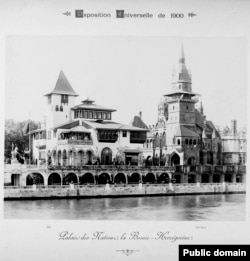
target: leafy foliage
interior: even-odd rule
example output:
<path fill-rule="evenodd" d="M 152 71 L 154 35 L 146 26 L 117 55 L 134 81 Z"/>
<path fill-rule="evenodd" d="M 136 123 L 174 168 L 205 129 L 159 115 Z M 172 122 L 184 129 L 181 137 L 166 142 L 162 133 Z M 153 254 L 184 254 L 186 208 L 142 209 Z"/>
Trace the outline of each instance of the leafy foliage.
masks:
<path fill-rule="evenodd" d="M 12 146 L 18 148 L 18 151 L 21 156 L 24 156 L 24 151 L 28 151 L 29 149 L 29 136 L 26 132 L 25 134 L 25 128 L 27 131 L 28 121 L 18 122 L 15 121 L 11 119 L 7 119 L 5 122 L 5 152 L 4 150 L 5 161 L 8 162 L 10 161 L 11 157 Z M 31 131 L 39 128 L 40 125 L 41 124 L 33 121 L 30 121 L 29 126 Z M 32 144 L 30 144 L 31 149 L 32 148 Z"/>

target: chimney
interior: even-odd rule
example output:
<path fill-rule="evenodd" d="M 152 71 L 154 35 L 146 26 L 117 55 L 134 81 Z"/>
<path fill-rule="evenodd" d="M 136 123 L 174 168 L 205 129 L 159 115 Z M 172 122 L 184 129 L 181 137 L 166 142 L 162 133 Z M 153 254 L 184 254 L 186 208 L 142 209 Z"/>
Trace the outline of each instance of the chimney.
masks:
<path fill-rule="evenodd" d="M 234 135 L 238 134 L 237 133 L 237 120 L 232 120 L 231 123 L 231 133 Z"/>
<path fill-rule="evenodd" d="M 139 114 L 140 120 L 142 117 L 142 112 L 140 110 Z"/>

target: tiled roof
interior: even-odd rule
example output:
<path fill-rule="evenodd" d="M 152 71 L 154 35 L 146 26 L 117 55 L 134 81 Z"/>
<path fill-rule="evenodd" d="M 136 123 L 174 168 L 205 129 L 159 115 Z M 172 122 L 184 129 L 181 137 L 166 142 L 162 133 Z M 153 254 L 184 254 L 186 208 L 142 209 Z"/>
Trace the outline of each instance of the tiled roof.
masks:
<path fill-rule="evenodd" d="M 139 116 L 134 116 L 132 123 L 132 126 L 141 128 L 148 129 L 148 127 L 147 126 Z"/>
<path fill-rule="evenodd" d="M 210 137 L 211 139 L 213 131 L 215 128 L 215 133 L 218 138 L 220 137 L 219 133 L 216 129 L 212 121 L 206 121 L 205 132 L 205 133 L 209 139 Z M 195 115 L 196 125 L 198 125 L 203 131 L 204 127 L 204 116 L 197 110 L 195 110 Z"/>
<path fill-rule="evenodd" d="M 194 96 L 199 95 L 197 93 L 191 92 L 180 90 L 176 90 L 172 91 L 164 95 L 165 96 L 171 96 L 177 94 L 188 94 Z"/>
<path fill-rule="evenodd" d="M 54 89 L 53 91 L 45 95 L 46 96 L 53 94 L 61 94 L 74 96 L 78 96 L 78 95 L 73 89 L 71 85 L 66 77 L 63 72 L 62 70 L 60 73 Z"/>
<path fill-rule="evenodd" d="M 101 122 L 93 121 L 89 121 L 85 120 L 84 122 L 88 125 L 92 127 L 92 128 L 99 129 L 106 129 L 123 130 L 140 131 L 146 131 L 148 130 L 144 129 L 127 125 L 122 124 L 114 122 L 106 121 L 99 121 Z"/>
<path fill-rule="evenodd" d="M 71 107 L 72 110 L 83 109 L 99 110 L 106 111 L 114 112 L 117 110 L 110 108 L 104 107 L 99 105 L 93 104 L 80 104 L 76 106 L 75 105 L 72 109 Z"/>
<path fill-rule="evenodd" d="M 84 133 L 89 132 L 87 133 L 91 132 L 86 128 L 83 126 L 77 126 L 75 127 L 74 127 L 65 131 L 63 131 L 64 133 L 67 132 L 82 132 Z"/>
<path fill-rule="evenodd" d="M 77 126 L 79 126 L 79 120 L 73 120 L 75 121 L 66 122 L 66 123 L 55 126 L 54 129 L 69 129 L 73 128 Z"/>
<path fill-rule="evenodd" d="M 177 128 L 176 134 L 174 134 L 178 137 L 198 137 L 199 135 L 198 133 L 193 130 L 192 130 L 187 127 L 182 126 L 184 125 L 179 125 Z"/>

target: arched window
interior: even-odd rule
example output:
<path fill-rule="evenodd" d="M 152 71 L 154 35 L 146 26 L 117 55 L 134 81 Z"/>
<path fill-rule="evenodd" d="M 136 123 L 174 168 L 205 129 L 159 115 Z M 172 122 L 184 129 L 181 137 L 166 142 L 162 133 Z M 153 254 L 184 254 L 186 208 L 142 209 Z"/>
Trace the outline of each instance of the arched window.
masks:
<path fill-rule="evenodd" d="M 189 145 L 192 145 L 192 139 L 189 140 Z"/>
<path fill-rule="evenodd" d="M 162 137 L 162 143 L 161 141 L 162 147 L 164 147 L 166 146 L 166 134 L 164 131 Z"/>
<path fill-rule="evenodd" d="M 57 105 L 56 104 L 55 111 L 59 111 L 59 106 Z"/>
<path fill-rule="evenodd" d="M 178 139 L 177 142 L 178 145 L 180 145 L 180 139 Z"/>
<path fill-rule="evenodd" d="M 185 139 L 185 144 L 188 145 L 188 139 Z"/>
<path fill-rule="evenodd" d="M 193 143 L 193 145 L 196 145 L 196 140 L 194 138 Z"/>
<path fill-rule="evenodd" d="M 63 106 L 61 104 L 60 109 L 60 111 L 63 111 Z"/>

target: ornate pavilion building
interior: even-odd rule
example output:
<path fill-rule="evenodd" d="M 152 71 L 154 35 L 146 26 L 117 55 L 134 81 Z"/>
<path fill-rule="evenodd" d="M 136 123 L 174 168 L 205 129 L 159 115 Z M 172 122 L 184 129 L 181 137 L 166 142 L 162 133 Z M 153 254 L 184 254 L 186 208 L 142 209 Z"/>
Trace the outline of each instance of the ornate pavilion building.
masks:
<path fill-rule="evenodd" d="M 197 183 L 197 188 L 202 183 L 230 183 L 245 182 L 246 170 L 244 163 L 246 156 L 246 138 L 236 135 L 235 127 L 230 135 L 224 136 L 222 141 L 220 134 L 211 121 L 207 120 L 202 104 L 199 100 L 199 95 L 192 90 L 192 78 L 186 66 L 184 52 L 182 48 L 179 60 L 178 69 L 173 72 L 172 87 L 170 91 L 164 95 L 158 107 L 158 119 L 156 125 L 148 127 L 143 121 L 141 113 L 133 118 L 131 126 L 112 121 L 112 114 L 116 110 L 95 104 L 94 100 L 86 99 L 79 104 L 75 104 L 75 99 L 78 95 L 73 89 L 63 72 L 61 72 L 53 91 L 45 95 L 47 102 L 46 121 L 42 128 L 31 132 L 33 144 L 33 166 L 21 166 L 17 164 L 5 168 L 6 178 L 5 183 L 9 183 L 15 186 L 37 184 L 46 186 L 67 184 L 72 182 L 76 184 L 139 183 L 169 183 L 172 189 L 172 183 Z M 239 147 L 235 153 L 231 153 L 235 143 L 230 140 L 232 135 Z M 225 161 L 222 155 L 235 159 L 231 161 Z"/>
<path fill-rule="evenodd" d="M 147 139 L 144 145 L 144 153 L 146 157 L 152 156 L 152 161 L 158 165 L 175 166 L 176 170 L 175 176 L 176 182 L 222 182 L 221 177 L 219 174 L 221 168 L 217 168 L 219 173 L 214 172 L 213 175 L 210 175 L 212 166 L 218 166 L 222 165 L 222 141 L 219 133 L 212 121 L 207 120 L 204 111 L 202 104 L 199 100 L 200 95 L 192 91 L 192 77 L 186 66 L 184 51 L 182 46 L 177 70 L 172 73 L 172 87 L 170 91 L 164 95 L 158 107 L 158 119 L 156 125 L 150 128 L 150 132 L 147 133 Z M 196 175 L 200 172 L 204 172 L 204 175 Z M 231 180 L 232 176 L 225 179 Z"/>
<path fill-rule="evenodd" d="M 118 164 L 127 164 L 142 165 L 142 152 L 143 144 L 146 139 L 146 129 L 130 126 L 112 121 L 112 113 L 116 110 L 98 105 L 92 100 L 88 99 L 83 100 L 81 104 L 75 105 L 75 97 L 78 96 L 72 87 L 62 71 L 61 71 L 55 87 L 53 91 L 45 95 L 47 103 L 46 121 L 42 129 L 32 131 L 33 149 L 33 160 L 39 165 L 41 164 L 63 166 L 77 166 L 97 164 L 107 165 Z"/>

